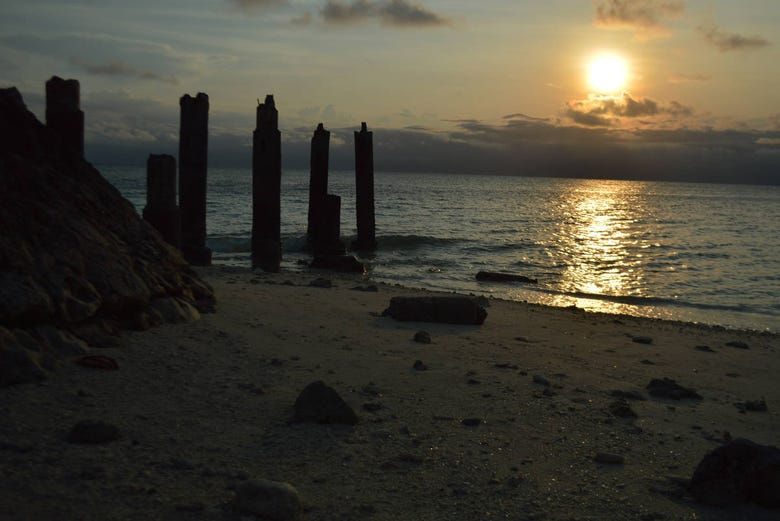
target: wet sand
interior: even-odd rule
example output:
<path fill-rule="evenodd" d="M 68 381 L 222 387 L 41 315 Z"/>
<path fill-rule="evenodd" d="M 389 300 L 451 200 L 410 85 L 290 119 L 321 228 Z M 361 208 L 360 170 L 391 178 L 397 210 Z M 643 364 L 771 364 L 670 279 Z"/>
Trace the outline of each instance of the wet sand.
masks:
<path fill-rule="evenodd" d="M 215 289 L 218 311 L 189 324 L 166 325 L 143 332 L 123 332 L 119 347 L 93 351 L 117 359 L 119 371 L 108 371 L 64 363 L 48 381 L 0 389 L 0 519 L 241 519 L 224 507 L 242 481 L 258 478 L 289 482 L 300 492 L 307 520 L 636 519 L 777 519 L 777 513 L 750 506 L 727 509 L 700 506 L 682 494 L 681 481 L 689 478 L 701 457 L 730 436 L 778 446 L 780 427 L 780 342 L 776 335 L 490 300 L 483 326 L 407 323 L 379 316 L 392 297 L 426 292 L 379 284 L 376 292 L 351 289 L 371 284 L 360 277 L 319 273 L 256 274 L 246 269 L 215 267 L 199 270 Z M 296 397 L 307 384 L 320 379 L 334 388 L 360 416 L 356 426 L 289 423 Z M 64 440 L 73 424 L 89 417 L 119 426 L 121 439 L 100 445 L 75 445 Z M 652 398 L 644 387 L 653 379 L 667 377 L 696 390 L 704 399 L 678 401 Z M 639 392 L 646 400 L 625 400 L 637 418 L 616 416 L 614 390 Z M 740 411 L 737 403 L 765 398 L 768 412 Z M 593 461 L 597 453 L 620 455 L 622 465 Z M 431 334 L 431 344 L 416 343 L 412 337 L 422 329 Z M 332 280 L 331 289 L 308 286 L 318 276 Z M 749 350 L 726 345 L 735 341 L 746 343 Z"/>

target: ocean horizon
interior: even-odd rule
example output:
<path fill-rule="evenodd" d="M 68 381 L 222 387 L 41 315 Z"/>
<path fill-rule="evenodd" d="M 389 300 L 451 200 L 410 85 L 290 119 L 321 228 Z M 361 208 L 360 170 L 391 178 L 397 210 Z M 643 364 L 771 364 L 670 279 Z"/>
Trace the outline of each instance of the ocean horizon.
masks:
<path fill-rule="evenodd" d="M 474 294 L 562 307 L 576 306 L 586 310 L 773 332 L 780 331 L 780 200 L 780 186 L 771 186 L 652 181 L 631 181 L 453 174 L 420 174 L 376 172 L 375 181 L 378 250 L 370 255 L 357 255 L 367 265 L 369 280 L 418 288 Z M 245 169 L 211 169 L 208 174 L 207 211 L 207 244 L 213 251 L 213 263 L 251 267 L 251 173 Z M 282 173 L 282 269 L 300 271 L 304 260 L 311 259 L 306 246 L 309 171 L 295 170 Z M 143 167 L 102 165 L 97 168 L 141 213 L 146 201 L 146 173 Z M 353 171 L 330 172 L 329 192 L 342 197 L 341 233 L 347 243 L 356 235 Z M 503 283 L 476 281 L 475 274 L 480 270 L 512 273 L 538 280 L 536 284 Z"/>

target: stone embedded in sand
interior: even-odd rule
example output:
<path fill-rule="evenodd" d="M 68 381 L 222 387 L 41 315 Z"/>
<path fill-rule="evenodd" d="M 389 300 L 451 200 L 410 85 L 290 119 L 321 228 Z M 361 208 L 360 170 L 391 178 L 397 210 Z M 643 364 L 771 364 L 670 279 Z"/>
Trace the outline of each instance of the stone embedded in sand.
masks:
<path fill-rule="evenodd" d="M 652 344 L 653 340 L 651 337 L 645 336 L 635 336 L 631 338 L 633 342 L 641 344 Z"/>
<path fill-rule="evenodd" d="M 116 440 L 120 437 L 119 430 L 116 426 L 99 420 L 82 420 L 73 426 L 67 437 L 67 441 L 71 443 L 90 444 L 97 444 Z"/>
<path fill-rule="evenodd" d="M 316 381 L 308 385 L 297 398 L 294 407 L 294 415 L 291 421 L 298 422 L 337 423 L 351 425 L 357 424 L 358 418 L 356 413 L 339 395 L 335 390 L 321 381 Z"/>
<path fill-rule="evenodd" d="M 388 316 L 400 321 L 431 322 L 470 325 L 482 325 L 487 315 L 485 309 L 474 299 L 466 297 L 393 297 L 388 308 L 381 315 Z"/>
<path fill-rule="evenodd" d="M 719 447 L 705 455 L 695 470 L 687 491 L 698 501 L 713 506 L 726 506 L 749 502 L 753 502 L 763 507 L 775 509 L 780 508 L 780 451 L 777 447 L 760 445 L 745 439 L 737 439 Z"/>
<path fill-rule="evenodd" d="M 476 275 L 476 280 L 480 281 L 503 282 L 517 282 L 531 284 L 537 284 L 538 280 L 524 276 L 510 273 L 497 272 L 479 271 Z"/>
<path fill-rule="evenodd" d="M 424 371 L 428 369 L 428 366 L 425 364 L 420 360 L 416 360 L 413 365 L 413 369 L 417 370 L 418 371 Z"/>
<path fill-rule="evenodd" d="M 729 347 L 732 347 L 740 349 L 749 349 L 749 345 L 742 341 L 730 341 L 725 344 L 725 345 Z"/>
<path fill-rule="evenodd" d="M 545 387 L 550 387 L 551 384 L 549 380 L 545 377 L 543 375 L 535 374 L 532 378 L 533 383 L 541 385 Z"/>
<path fill-rule="evenodd" d="M 302 504 L 298 491 L 288 483 L 277 482 L 266 480 L 250 480 L 239 485 L 236 489 L 236 495 L 231 504 L 233 509 L 239 513 L 254 516 L 267 521 L 298 521 L 302 519 Z"/>
<path fill-rule="evenodd" d="M 627 400 L 621 398 L 610 403 L 608 407 L 609 412 L 614 416 L 622 418 L 636 418 L 637 416 L 636 412 L 631 408 Z"/>
<path fill-rule="evenodd" d="M 667 378 L 661 379 L 653 379 L 646 387 L 650 395 L 659 398 L 674 399 L 672 400 L 693 399 L 699 400 L 704 399 L 695 390 L 681 386 L 671 379 Z"/>
<path fill-rule="evenodd" d="M 628 400 L 645 401 L 646 399 L 640 392 L 632 390 L 627 391 L 623 390 L 613 390 L 609 392 L 610 396 L 618 398 L 623 398 Z"/>
<path fill-rule="evenodd" d="M 430 334 L 426 331 L 418 331 L 414 336 L 414 341 L 418 343 L 429 344 L 432 342 Z"/>
<path fill-rule="evenodd" d="M 471 418 L 465 418 L 461 420 L 462 425 L 467 426 L 478 426 L 482 424 L 482 419 L 480 418 L 473 417 Z"/>
<path fill-rule="evenodd" d="M 765 399 L 761 398 L 763 399 L 757 400 L 751 400 L 744 402 L 740 402 L 734 405 L 741 411 L 763 412 L 767 412 L 768 408 Z"/>
<path fill-rule="evenodd" d="M 624 464 L 625 460 L 624 456 L 616 454 L 603 452 L 600 452 L 595 455 L 594 460 L 596 462 L 604 464 L 616 465 L 620 465 Z"/>

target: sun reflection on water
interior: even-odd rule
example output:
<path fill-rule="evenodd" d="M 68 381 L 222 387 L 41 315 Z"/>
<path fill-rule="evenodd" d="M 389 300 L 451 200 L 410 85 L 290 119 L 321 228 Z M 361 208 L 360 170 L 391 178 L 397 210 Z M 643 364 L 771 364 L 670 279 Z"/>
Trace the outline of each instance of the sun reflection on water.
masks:
<path fill-rule="evenodd" d="M 546 252 L 557 265 L 562 267 L 558 288 L 570 295 L 551 295 L 550 305 L 575 305 L 595 311 L 614 313 L 626 312 L 628 304 L 613 299 L 646 297 L 642 249 L 651 246 L 649 237 L 638 235 L 631 225 L 639 221 L 647 221 L 651 210 L 645 206 L 644 184 L 594 180 L 582 180 L 573 185 L 559 201 L 555 213 L 549 220 L 549 232 L 553 238 Z"/>

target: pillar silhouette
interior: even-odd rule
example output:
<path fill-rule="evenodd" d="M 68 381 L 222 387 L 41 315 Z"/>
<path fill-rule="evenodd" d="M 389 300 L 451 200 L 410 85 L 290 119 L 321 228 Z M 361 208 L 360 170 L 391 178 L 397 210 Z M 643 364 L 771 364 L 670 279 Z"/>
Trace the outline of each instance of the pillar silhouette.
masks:
<path fill-rule="evenodd" d="M 280 233 L 281 160 L 281 134 L 278 128 L 278 116 L 273 95 L 267 95 L 263 104 L 258 104 L 256 115 L 256 128 L 253 133 L 253 162 L 252 171 L 253 209 L 252 232 L 252 263 L 254 268 L 259 268 L 269 272 L 279 272 L 282 255 Z"/>
<path fill-rule="evenodd" d="M 373 151 L 373 133 L 367 130 L 366 122 L 362 122 L 360 132 L 354 132 L 355 144 L 355 177 L 357 236 L 356 240 L 352 242 L 352 248 L 356 250 L 374 250 L 376 246 L 375 225 L 374 180 Z"/>
<path fill-rule="evenodd" d="M 165 154 L 160 155 L 150 154 L 147 161 L 147 183 L 146 206 L 143 211 L 143 218 L 158 230 L 166 241 L 176 248 L 180 248 L 180 218 L 179 209 L 176 203 L 176 161 L 173 156 Z"/>
<path fill-rule="evenodd" d="M 80 89 L 79 82 L 74 79 L 66 80 L 54 75 L 46 83 L 46 126 L 53 130 L 58 136 L 61 148 L 61 152 L 64 156 L 82 160 L 84 156 L 84 114 L 80 109 Z"/>
<path fill-rule="evenodd" d="M 307 234 L 310 241 L 315 244 L 321 242 L 325 218 L 325 202 L 327 193 L 330 132 L 324 129 L 323 123 L 319 123 L 311 141 L 309 202 Z"/>
<path fill-rule="evenodd" d="M 208 123 L 209 100 L 206 94 L 199 92 L 195 98 L 187 94 L 180 98 L 181 117 L 180 122 L 179 165 L 179 201 L 181 221 L 181 249 L 185 258 L 191 265 L 210 266 L 212 253 L 206 246 L 206 214 Z"/>

